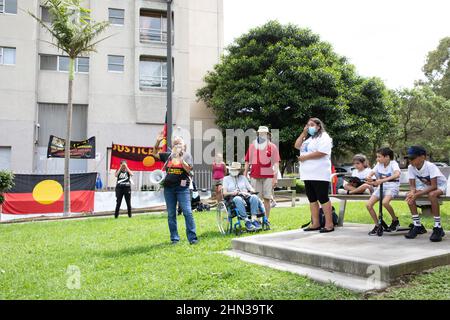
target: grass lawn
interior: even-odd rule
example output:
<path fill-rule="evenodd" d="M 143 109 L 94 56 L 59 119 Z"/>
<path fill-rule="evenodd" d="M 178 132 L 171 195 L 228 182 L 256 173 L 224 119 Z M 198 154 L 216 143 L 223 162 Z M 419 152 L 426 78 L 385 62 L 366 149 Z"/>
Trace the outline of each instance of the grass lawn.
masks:
<path fill-rule="evenodd" d="M 419 275 L 404 284 L 380 293 L 366 296 L 339 288 L 331 284 L 323 285 L 297 275 L 243 262 L 238 259 L 225 256 L 218 252 L 230 249 L 232 236 L 223 236 L 218 233 L 215 223 L 215 210 L 208 213 L 195 213 L 200 243 L 193 247 L 186 242 L 184 218 L 179 219 L 181 243 L 175 246 L 169 245 L 169 235 L 166 215 L 137 215 L 130 219 L 123 214 L 117 221 L 110 217 L 66 221 L 0 225 L 0 299 L 233 299 L 446 299 L 450 299 L 450 266 L 438 268 L 429 273 Z M 309 220 L 308 207 L 302 206 L 295 208 L 277 208 L 272 211 L 271 221 L 274 226 L 272 232 L 294 229 Z M 362 203 L 351 202 L 347 204 L 346 222 L 372 223 Z M 79 289 L 68 289 L 67 283 L 71 276 L 67 272 L 69 266 L 77 266 L 81 275 L 81 285 Z M 409 224 L 410 220 L 407 208 L 403 203 L 393 202 L 403 226 Z M 446 203 L 442 208 L 444 229 L 450 230 L 450 204 Z M 432 217 L 423 220 L 427 228 L 432 227 Z"/>

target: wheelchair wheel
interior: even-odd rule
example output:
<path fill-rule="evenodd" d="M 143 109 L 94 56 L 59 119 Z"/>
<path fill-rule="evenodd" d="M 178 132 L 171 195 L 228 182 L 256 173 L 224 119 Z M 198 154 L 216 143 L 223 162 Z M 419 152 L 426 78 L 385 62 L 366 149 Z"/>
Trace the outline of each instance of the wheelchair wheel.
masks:
<path fill-rule="evenodd" d="M 230 231 L 231 225 L 228 212 L 224 202 L 221 202 L 217 204 L 216 213 L 217 223 L 220 233 L 225 234 L 229 233 Z"/>

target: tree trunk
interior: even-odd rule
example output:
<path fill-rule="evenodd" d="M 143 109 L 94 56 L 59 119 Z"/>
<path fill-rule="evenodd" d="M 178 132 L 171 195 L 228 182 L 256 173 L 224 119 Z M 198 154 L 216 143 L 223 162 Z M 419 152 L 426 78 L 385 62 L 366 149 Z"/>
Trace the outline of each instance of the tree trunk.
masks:
<path fill-rule="evenodd" d="M 68 97 L 67 114 L 67 118 L 65 144 L 65 152 L 64 175 L 64 216 L 69 216 L 71 211 L 70 204 L 70 143 L 71 139 L 72 119 L 72 97 L 73 91 L 74 69 L 74 58 L 70 58 L 69 73 Z"/>

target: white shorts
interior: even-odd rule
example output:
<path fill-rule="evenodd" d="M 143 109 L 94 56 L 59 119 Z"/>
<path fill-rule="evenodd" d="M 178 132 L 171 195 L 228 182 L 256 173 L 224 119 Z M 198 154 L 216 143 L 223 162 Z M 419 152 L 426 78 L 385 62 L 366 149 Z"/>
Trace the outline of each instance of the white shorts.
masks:
<path fill-rule="evenodd" d="M 399 188 L 397 187 L 388 187 L 384 186 L 383 189 L 383 197 L 388 196 L 390 196 L 395 197 L 399 195 Z M 373 195 L 378 198 L 380 198 L 380 187 L 377 187 L 374 192 Z"/>

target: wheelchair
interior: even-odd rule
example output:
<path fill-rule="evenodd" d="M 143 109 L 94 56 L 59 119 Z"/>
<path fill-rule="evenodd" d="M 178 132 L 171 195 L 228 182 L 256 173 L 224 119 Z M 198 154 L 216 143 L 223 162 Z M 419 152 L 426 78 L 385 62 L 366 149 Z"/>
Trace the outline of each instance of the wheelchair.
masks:
<path fill-rule="evenodd" d="M 217 213 L 216 215 L 217 219 L 217 223 L 220 233 L 224 235 L 229 234 L 236 233 L 234 234 L 239 235 L 245 232 L 251 232 L 246 230 L 245 225 L 243 219 L 239 217 L 237 208 L 236 208 L 231 195 L 224 200 L 218 203 L 217 208 Z M 262 218 L 261 229 L 260 231 L 270 230 L 270 226 L 266 217 L 264 213 L 258 213 L 256 218 Z M 251 219 L 250 204 L 245 200 L 246 205 L 245 205 L 247 217 Z"/>

